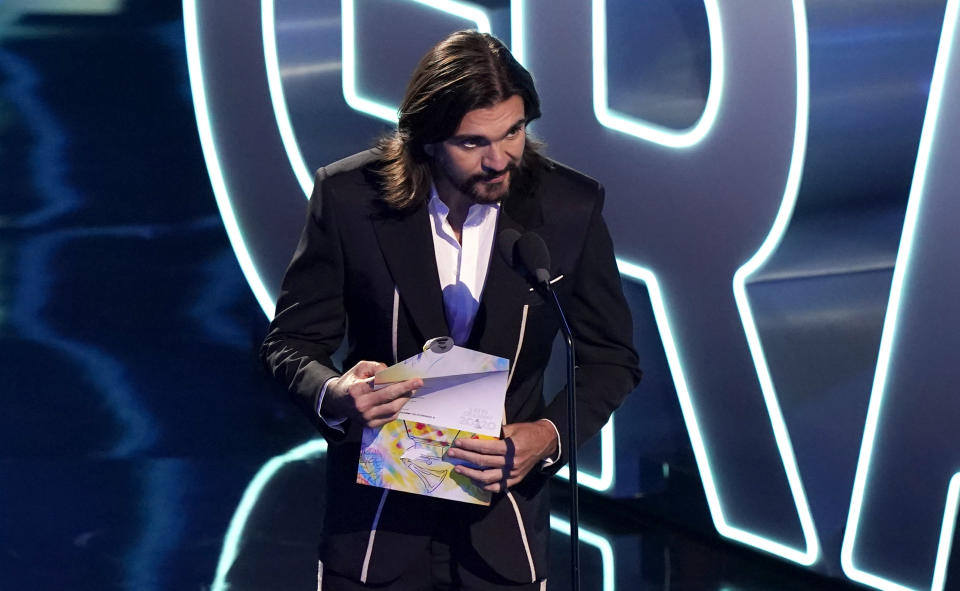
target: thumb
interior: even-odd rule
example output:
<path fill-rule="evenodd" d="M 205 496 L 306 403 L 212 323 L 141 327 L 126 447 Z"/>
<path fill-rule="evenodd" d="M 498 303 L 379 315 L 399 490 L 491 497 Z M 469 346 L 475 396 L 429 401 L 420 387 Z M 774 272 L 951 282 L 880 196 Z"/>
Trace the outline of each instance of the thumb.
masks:
<path fill-rule="evenodd" d="M 385 364 L 379 362 L 367 361 L 359 361 L 354 368 L 356 376 L 362 378 L 372 377 L 373 376 L 387 367 Z"/>

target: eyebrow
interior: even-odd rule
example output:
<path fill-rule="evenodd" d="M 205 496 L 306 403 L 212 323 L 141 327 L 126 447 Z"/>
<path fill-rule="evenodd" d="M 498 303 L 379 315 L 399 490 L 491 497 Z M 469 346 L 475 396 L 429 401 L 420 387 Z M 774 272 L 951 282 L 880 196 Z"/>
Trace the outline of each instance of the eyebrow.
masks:
<path fill-rule="evenodd" d="M 479 140 L 477 139 L 488 140 L 486 136 L 475 134 L 465 134 L 461 135 L 455 135 L 450 137 L 448 141 L 454 141 L 458 142 L 468 140 Z M 526 118 L 521 118 L 516 121 L 507 131 L 504 135 L 505 136 L 513 131 L 517 130 L 526 123 Z"/>

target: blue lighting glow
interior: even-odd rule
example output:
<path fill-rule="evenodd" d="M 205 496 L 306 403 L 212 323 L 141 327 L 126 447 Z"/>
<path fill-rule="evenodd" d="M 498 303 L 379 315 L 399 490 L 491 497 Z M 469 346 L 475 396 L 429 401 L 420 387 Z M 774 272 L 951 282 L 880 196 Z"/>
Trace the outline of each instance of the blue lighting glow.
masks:
<path fill-rule="evenodd" d="M 777 444 L 804 535 L 805 548 L 795 548 L 728 523 L 684 374 L 682 360 L 670 327 L 670 319 L 656 275 L 649 269 L 618 258 L 620 273 L 646 284 L 650 296 L 654 313 L 704 486 L 710 511 L 717 531 L 723 536 L 803 565 L 811 565 L 819 559 L 820 547 L 815 526 L 799 473 L 796 460 L 763 351 L 745 289 L 746 282 L 769 258 L 781 240 L 796 203 L 806 150 L 809 107 L 809 80 L 807 26 L 804 0 L 792 0 L 795 33 L 797 80 L 797 105 L 793 148 L 782 202 L 770 231 L 759 249 L 733 276 L 733 290 Z M 709 94 L 704 114 L 695 126 L 685 132 L 675 132 L 630 119 L 612 117 L 606 107 L 606 85 L 605 34 L 596 23 L 605 23 L 604 0 L 594 0 L 594 58 L 595 112 L 603 125 L 669 148 L 688 148 L 703 140 L 719 114 L 724 72 L 721 21 L 716 1 L 705 0 L 710 32 L 712 68 Z"/>
<path fill-rule="evenodd" d="M 276 473 L 288 463 L 316 457 L 325 454 L 328 445 L 321 438 L 300 445 L 284 454 L 273 457 L 260 468 L 245 490 L 231 520 L 225 535 L 213 582 L 210 587 L 211 591 L 227 591 L 229 587 L 226 576 L 236 559 L 248 518 L 256 505 L 264 489 Z"/>
<path fill-rule="evenodd" d="M 706 11 L 711 51 L 711 74 L 706 103 L 702 115 L 693 126 L 685 130 L 677 131 L 629 116 L 609 108 L 608 93 L 607 42 L 606 0 L 593 0 L 592 9 L 593 102 L 594 112 L 597 119 L 603 126 L 671 148 L 684 148 L 697 144 L 707 135 L 717 118 L 724 85 L 724 58 L 722 25 L 717 0 L 704 0 Z"/>
<path fill-rule="evenodd" d="M 360 112 L 394 123 L 398 122 L 397 107 L 375 101 L 361 95 L 357 88 L 356 33 L 355 0 L 342 0 L 342 29 L 343 93 L 345 100 L 350 107 Z M 407 0 L 474 22 L 478 31 L 490 33 L 492 29 L 489 19 L 484 10 L 472 4 L 453 0 Z"/>
<path fill-rule="evenodd" d="M 201 145 L 213 191 L 227 234 L 243 273 L 246 278 L 257 301 L 267 317 L 273 318 L 275 304 L 260 277 L 246 246 L 233 209 L 225 177 L 222 169 L 212 126 L 206 93 L 198 25 L 196 0 L 183 0 L 183 18 L 189 78 Z"/>
<path fill-rule="evenodd" d="M 67 181 L 65 168 L 58 166 L 50 166 L 48 162 L 58 160 L 67 148 L 67 135 L 43 101 L 39 97 L 38 86 L 40 82 L 35 71 L 28 62 L 7 50 L 0 48 L 0 73 L 4 77 L 5 95 L 33 133 L 34 139 L 29 150 L 30 180 L 38 190 L 37 195 L 42 199 L 42 206 L 33 212 L 15 218 L 0 216 L 0 227 L 40 227 L 74 211 L 82 200 L 76 189 Z"/>
<path fill-rule="evenodd" d="M 854 556 L 865 494 L 870 476 L 870 468 L 890 367 L 892 350 L 896 341 L 905 279 L 911 267 L 911 259 L 918 219 L 923 202 L 933 143 L 943 100 L 945 80 L 949 71 L 951 54 L 957 50 L 954 45 L 960 12 L 960 0 L 948 0 L 930 90 L 907 207 L 899 250 L 897 256 L 874 379 L 844 538 L 841 549 L 841 564 L 844 572 L 850 579 L 886 591 L 914 591 L 912 588 L 858 568 Z M 930 589 L 936 591 L 944 589 L 946 567 L 951 550 L 960 492 L 960 472 L 951 478 L 947 493 L 944 517 L 935 562 L 935 567 Z"/>
<path fill-rule="evenodd" d="M 5 79 L 5 96 L 20 115 L 33 140 L 28 151 L 30 179 L 41 202 L 39 208 L 21 215 L 0 216 L 0 228 L 45 229 L 40 232 L 31 232 L 22 239 L 14 268 L 0 267 L 1 272 L 15 278 L 12 294 L 0 293 L 0 298 L 9 308 L 0 307 L 0 327 L 6 323 L 26 341 L 31 341 L 62 354 L 77 366 L 70 370 L 78 384 L 87 384 L 102 398 L 102 402 L 116 418 L 119 431 L 112 446 L 104 451 L 107 458 L 125 458 L 150 448 L 156 441 L 158 430 L 154 416 L 145 407 L 123 364 L 92 341 L 73 338 L 53 324 L 48 310 L 52 294 L 51 277 L 56 276 L 55 265 L 68 252 L 89 240 L 139 236 L 146 229 L 142 226 L 89 227 L 68 217 L 83 201 L 83 196 L 69 181 L 69 169 L 50 163 L 67 162 L 68 134 L 42 97 L 42 87 L 33 64 L 0 47 L 0 73 Z M 68 220 L 66 227 L 58 228 L 58 222 Z M 4 255 L 0 264 L 9 263 Z"/>

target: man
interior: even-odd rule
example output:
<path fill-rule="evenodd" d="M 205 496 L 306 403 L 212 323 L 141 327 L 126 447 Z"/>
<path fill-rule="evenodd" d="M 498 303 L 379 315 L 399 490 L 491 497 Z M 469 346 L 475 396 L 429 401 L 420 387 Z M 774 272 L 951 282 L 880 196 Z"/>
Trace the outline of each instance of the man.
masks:
<path fill-rule="evenodd" d="M 596 433 L 639 380 L 630 316 L 624 300 L 609 235 L 601 217 L 602 189 L 596 181 L 544 158 L 525 130 L 541 111 L 531 76 L 497 39 L 485 34 L 465 31 L 452 34 L 429 51 L 414 72 L 401 105 L 397 131 L 372 149 L 319 170 L 304 232 L 284 280 L 274 321 L 260 353 L 268 367 L 288 388 L 329 442 L 325 517 L 320 564 L 322 589 L 540 589 L 547 576 L 546 560 L 549 520 L 546 481 L 562 464 L 569 444 L 564 396 L 546 406 L 542 394 L 543 374 L 559 324 L 551 306 L 495 250 L 496 237 L 503 229 L 538 232 L 551 250 L 551 278 L 577 340 L 579 443 Z M 420 352 L 426 339 L 449 335 L 460 345 L 511 360 L 501 441 L 460 440 L 448 453 L 478 467 L 457 466 L 456 470 L 495 494 L 488 508 L 355 484 L 361 431 L 391 421 L 422 382 L 415 379 L 373 391 L 370 378 L 386 366 Z M 342 375 L 331 359 L 346 334 L 349 346 Z"/>

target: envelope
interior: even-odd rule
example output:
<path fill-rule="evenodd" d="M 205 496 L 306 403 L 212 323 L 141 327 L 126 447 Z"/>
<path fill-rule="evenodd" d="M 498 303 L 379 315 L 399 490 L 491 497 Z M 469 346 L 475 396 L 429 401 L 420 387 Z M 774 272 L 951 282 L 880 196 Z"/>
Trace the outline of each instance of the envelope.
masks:
<path fill-rule="evenodd" d="M 426 344 L 425 351 L 375 374 L 374 387 L 421 377 L 424 384 L 404 407 L 398 418 L 472 432 L 499 438 L 509 369 L 509 360 L 458 346 L 429 347 L 439 339 L 433 339 Z"/>
<path fill-rule="evenodd" d="M 509 360 L 456 346 L 447 336 L 427 342 L 422 353 L 407 359 L 378 373 L 374 379 L 374 388 L 414 378 L 422 379 L 424 384 L 407 403 L 397 419 L 376 429 L 364 428 L 356 482 L 363 484 L 476 504 L 489 504 L 491 494 L 452 470 L 461 461 L 448 457 L 447 451 L 457 438 L 499 439 L 509 367 Z"/>

